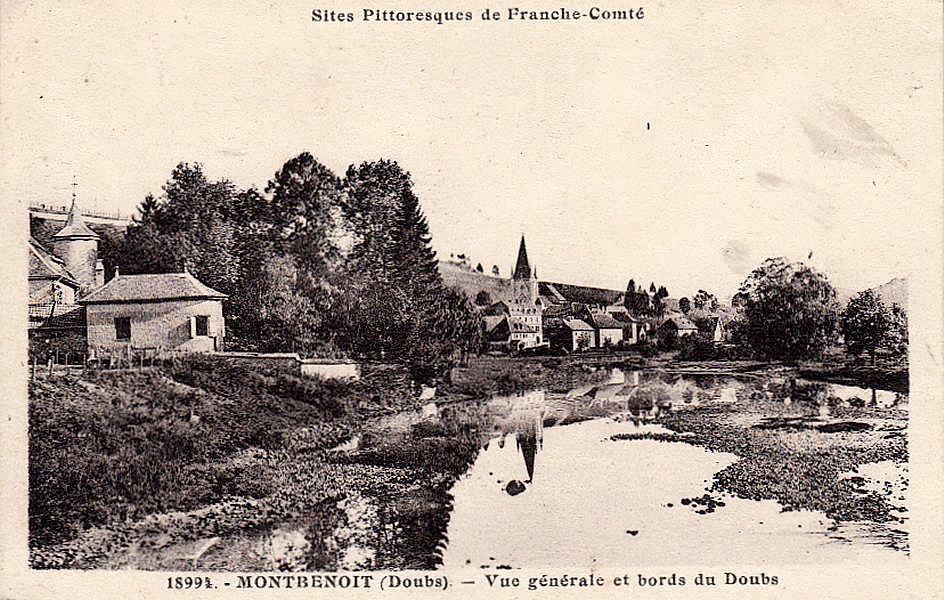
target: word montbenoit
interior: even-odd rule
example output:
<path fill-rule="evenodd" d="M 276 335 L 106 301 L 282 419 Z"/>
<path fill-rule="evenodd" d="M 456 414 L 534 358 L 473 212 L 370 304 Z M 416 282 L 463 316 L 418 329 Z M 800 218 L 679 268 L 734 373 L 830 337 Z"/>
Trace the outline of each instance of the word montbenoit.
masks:
<path fill-rule="evenodd" d="M 433 23 L 440 25 L 450 22 L 467 22 L 475 20 L 476 14 L 472 11 L 422 11 L 363 8 L 358 13 L 316 8 L 311 10 L 311 21 L 327 23 L 351 23 L 356 21 L 369 22 L 402 23 L 408 22 Z M 480 21 L 577 21 L 583 19 L 598 21 L 620 21 L 641 20 L 645 17 L 644 7 L 621 9 L 607 9 L 594 6 L 586 10 L 562 8 L 543 10 L 529 10 L 512 7 L 502 10 L 485 9 L 477 15 Z"/>

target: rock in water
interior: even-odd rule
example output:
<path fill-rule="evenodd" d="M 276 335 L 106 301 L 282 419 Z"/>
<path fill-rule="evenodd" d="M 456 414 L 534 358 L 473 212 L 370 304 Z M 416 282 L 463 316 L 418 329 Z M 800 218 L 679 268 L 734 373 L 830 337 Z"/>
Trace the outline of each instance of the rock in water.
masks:
<path fill-rule="evenodd" d="M 512 496 L 518 495 L 526 490 L 526 486 L 520 481 L 516 480 L 510 480 L 505 489 L 508 494 Z"/>

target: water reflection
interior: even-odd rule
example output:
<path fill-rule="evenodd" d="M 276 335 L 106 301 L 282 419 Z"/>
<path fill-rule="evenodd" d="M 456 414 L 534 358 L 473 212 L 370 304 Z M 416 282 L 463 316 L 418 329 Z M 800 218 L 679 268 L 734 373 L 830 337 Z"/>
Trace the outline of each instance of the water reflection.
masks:
<path fill-rule="evenodd" d="M 589 553 L 608 561 L 703 561 L 729 557 L 731 537 L 744 541 L 746 553 L 751 542 L 768 548 L 771 535 L 783 536 L 785 548 L 818 547 L 827 536 L 808 541 L 808 532 L 824 529 L 809 513 L 780 517 L 777 504 L 731 499 L 715 521 L 691 521 L 691 512 L 666 511 L 682 497 L 701 495 L 712 476 L 737 458 L 685 444 L 646 439 L 620 443 L 608 442 L 615 433 L 671 435 L 656 423 L 665 412 L 717 405 L 743 404 L 746 411 L 790 424 L 825 423 L 827 419 L 870 407 L 907 408 L 907 395 L 810 381 L 788 376 L 732 376 L 613 369 L 602 383 L 583 385 L 562 394 L 539 390 L 476 401 L 427 404 L 417 411 L 396 414 L 366 423 L 360 435 L 335 449 L 332 461 L 360 469 L 375 466 L 398 469 L 379 476 L 397 481 L 370 494 L 350 495 L 303 530 L 307 544 L 301 543 L 290 527 L 276 530 L 277 543 L 287 547 L 289 568 L 433 568 L 445 562 L 453 566 L 513 564 L 519 566 L 563 564 L 583 565 Z M 689 539 L 666 550 L 664 536 Z M 634 542 L 628 546 L 626 530 L 641 532 Z"/>

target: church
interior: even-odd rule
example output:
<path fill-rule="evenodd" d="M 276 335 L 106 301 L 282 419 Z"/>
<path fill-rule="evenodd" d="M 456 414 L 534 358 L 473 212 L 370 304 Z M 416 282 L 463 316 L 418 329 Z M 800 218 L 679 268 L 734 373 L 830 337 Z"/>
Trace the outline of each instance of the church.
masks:
<path fill-rule="evenodd" d="M 484 316 L 495 318 L 495 326 L 490 330 L 497 330 L 503 321 L 507 322 L 508 340 L 508 347 L 514 351 L 539 345 L 545 342 L 543 333 L 542 314 L 543 302 L 540 298 L 537 271 L 530 263 L 527 253 L 525 239 L 522 235 L 512 276 L 501 299 L 484 310 Z M 500 330 L 504 336 L 505 327 L 501 326 Z"/>

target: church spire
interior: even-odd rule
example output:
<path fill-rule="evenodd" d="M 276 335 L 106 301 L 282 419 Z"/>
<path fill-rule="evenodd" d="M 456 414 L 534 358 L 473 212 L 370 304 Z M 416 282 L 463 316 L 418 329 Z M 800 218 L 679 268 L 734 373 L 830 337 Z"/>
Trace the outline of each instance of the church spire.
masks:
<path fill-rule="evenodd" d="M 532 271 L 528 259 L 524 235 L 522 235 L 519 248 L 517 260 L 512 278 L 516 280 L 525 279 L 532 279 Z"/>

